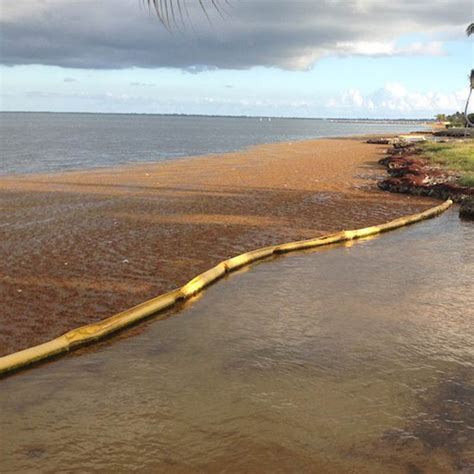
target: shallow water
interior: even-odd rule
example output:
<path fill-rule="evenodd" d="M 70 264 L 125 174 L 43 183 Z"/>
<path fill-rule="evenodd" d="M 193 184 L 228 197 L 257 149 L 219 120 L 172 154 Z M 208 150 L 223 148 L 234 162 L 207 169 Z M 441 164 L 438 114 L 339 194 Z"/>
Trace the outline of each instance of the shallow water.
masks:
<path fill-rule="evenodd" d="M 1 423 L 0 472 L 276 472 L 399 473 L 474 472 L 474 225 L 459 220 L 454 210 L 438 218 L 370 240 L 275 259 L 273 263 L 262 263 L 218 283 L 180 311 L 169 313 L 169 318 L 146 323 L 146 329 L 134 337 L 109 341 L 0 381 Z"/>
<path fill-rule="evenodd" d="M 333 136 L 344 136 L 353 134 L 400 133 L 425 128 L 419 124 L 364 122 L 355 123 L 324 120 L 281 119 L 263 120 L 255 118 L 209 117 L 104 114 L 0 113 L 0 175 L 15 173 L 41 173 L 115 166 L 134 163 L 155 162 L 189 156 L 236 151 L 252 145 Z"/>

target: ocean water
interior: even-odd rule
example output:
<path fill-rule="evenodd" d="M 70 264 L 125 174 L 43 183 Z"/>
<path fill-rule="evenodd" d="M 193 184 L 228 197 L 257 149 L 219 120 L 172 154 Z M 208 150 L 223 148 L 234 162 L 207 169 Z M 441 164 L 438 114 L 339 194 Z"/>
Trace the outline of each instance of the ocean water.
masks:
<path fill-rule="evenodd" d="M 308 119 L 273 119 L 218 117 L 98 114 L 6 113 L 0 113 L 0 175 L 23 173 L 40 173 L 106 167 L 144 162 L 155 162 L 189 156 L 235 151 L 257 144 L 372 133 L 401 133 L 423 128 L 422 124 L 348 122 Z"/>
<path fill-rule="evenodd" d="M 17 374 L 0 382 L 0 432 L 5 434 L 0 445 L 0 472 L 40 472 L 287 473 L 389 474 L 474 472 L 474 227 L 459 219 L 454 209 L 440 217 L 378 237 L 283 257 L 257 264 L 224 279 L 184 305 L 144 324 L 144 331 L 126 339 L 113 338 Z"/>

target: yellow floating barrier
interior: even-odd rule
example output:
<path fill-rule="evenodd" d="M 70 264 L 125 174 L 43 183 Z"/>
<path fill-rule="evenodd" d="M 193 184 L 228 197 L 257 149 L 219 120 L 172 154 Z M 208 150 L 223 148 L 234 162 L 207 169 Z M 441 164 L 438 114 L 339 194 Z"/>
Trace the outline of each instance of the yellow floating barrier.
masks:
<path fill-rule="evenodd" d="M 220 279 L 226 274 L 252 263 L 275 255 L 358 239 L 379 234 L 436 216 L 448 209 L 453 203 L 450 199 L 442 204 L 422 212 L 394 220 L 384 224 L 355 230 L 343 231 L 317 238 L 271 246 L 251 251 L 226 260 L 194 278 L 180 288 L 164 294 L 101 321 L 74 329 L 50 341 L 8 355 L 0 358 L 0 374 L 4 374 L 33 364 L 37 362 L 98 340 L 155 314 L 170 308 L 179 302 L 190 299 L 211 284 Z"/>
<path fill-rule="evenodd" d="M 232 258 L 224 262 L 229 272 L 234 271 L 256 261 L 272 256 L 274 254 L 275 246 L 271 246 L 251 251 L 250 251 Z"/>

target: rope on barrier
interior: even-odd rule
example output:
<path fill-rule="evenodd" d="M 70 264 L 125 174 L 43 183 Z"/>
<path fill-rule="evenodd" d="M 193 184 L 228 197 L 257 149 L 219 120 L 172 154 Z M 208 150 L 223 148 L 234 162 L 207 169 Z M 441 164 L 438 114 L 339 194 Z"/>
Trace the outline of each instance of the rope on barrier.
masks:
<path fill-rule="evenodd" d="M 384 224 L 353 230 L 343 231 L 317 238 L 271 246 L 247 252 L 219 263 L 218 265 L 197 276 L 181 287 L 140 304 L 132 308 L 98 322 L 74 329 L 52 340 L 5 356 L 0 358 L 0 375 L 26 367 L 40 361 L 101 339 L 112 333 L 122 329 L 155 314 L 170 308 L 179 302 L 189 299 L 227 274 L 249 264 L 275 255 L 358 239 L 379 234 L 436 216 L 448 209 L 453 203 L 450 199 L 442 204 L 422 212 L 394 220 Z"/>

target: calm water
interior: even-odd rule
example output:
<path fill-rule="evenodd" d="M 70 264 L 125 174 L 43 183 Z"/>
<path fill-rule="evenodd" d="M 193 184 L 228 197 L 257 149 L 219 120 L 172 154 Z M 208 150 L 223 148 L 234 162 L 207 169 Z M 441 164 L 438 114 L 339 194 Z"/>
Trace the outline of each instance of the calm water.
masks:
<path fill-rule="evenodd" d="M 65 170 L 103 167 L 142 162 L 151 162 L 188 156 L 233 151 L 257 144 L 307 139 L 321 137 L 374 133 L 399 133 L 424 128 L 420 125 L 340 123 L 318 120 L 273 119 L 260 121 L 256 118 L 169 117 L 165 116 L 19 113 L 0 113 L 0 174 L 50 172 Z"/>
<path fill-rule="evenodd" d="M 101 344 L 0 381 L 1 422 L 0 472 L 270 472 L 401 473 L 474 472 L 474 225 L 459 220 L 454 210 L 441 217 L 373 240 L 276 259 L 271 263 L 262 263 L 219 283 L 170 318 L 149 322 L 137 336 Z"/>

